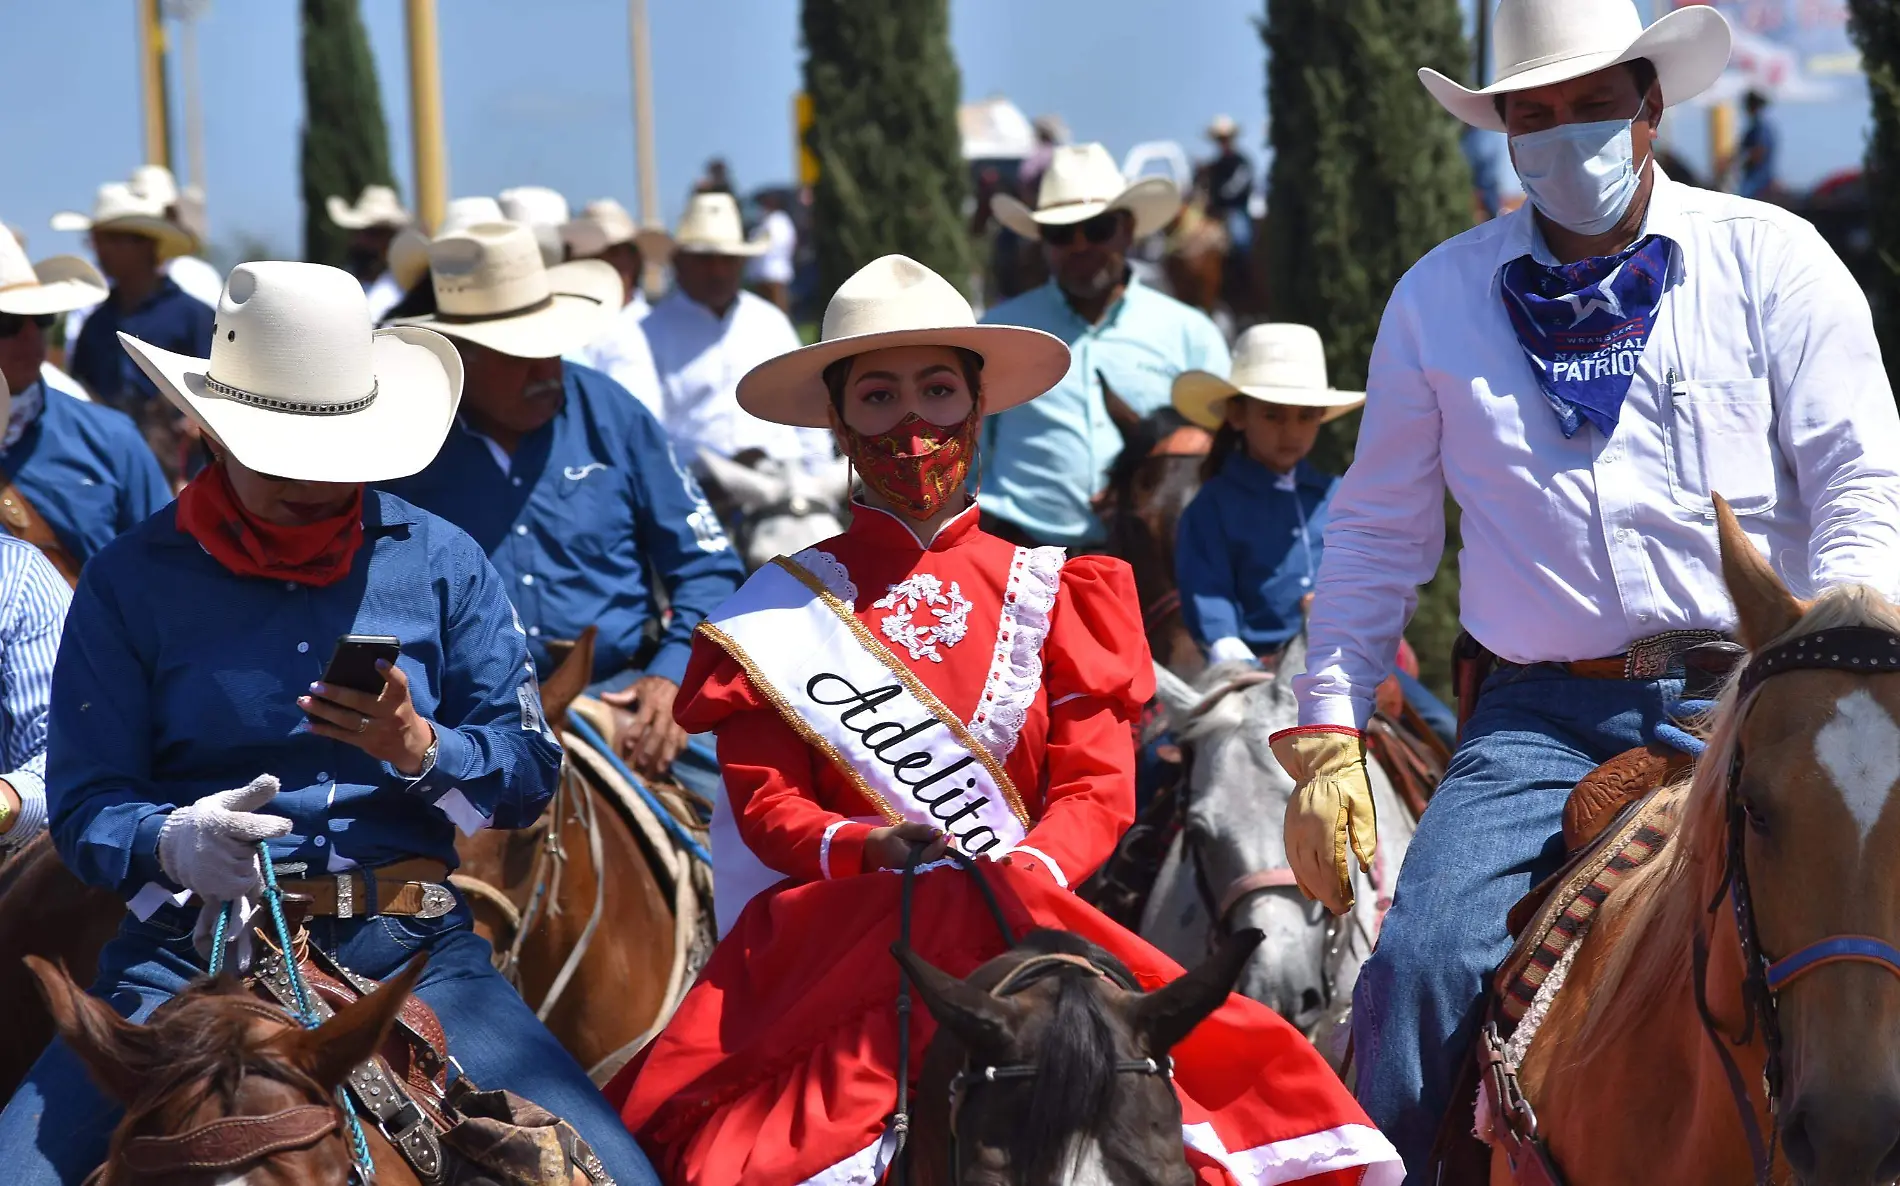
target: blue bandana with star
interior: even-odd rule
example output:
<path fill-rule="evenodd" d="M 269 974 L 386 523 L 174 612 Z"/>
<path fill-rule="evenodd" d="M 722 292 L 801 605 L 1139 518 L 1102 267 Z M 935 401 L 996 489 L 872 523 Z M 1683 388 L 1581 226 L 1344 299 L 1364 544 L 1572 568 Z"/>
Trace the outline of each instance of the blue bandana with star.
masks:
<path fill-rule="evenodd" d="M 1574 436 L 1587 421 L 1607 437 L 1612 434 L 1651 331 L 1665 287 L 1673 242 L 1651 235 L 1618 255 L 1596 257 L 1565 265 L 1545 266 L 1527 254 L 1504 265 L 1500 284 L 1510 322 L 1567 439 Z"/>

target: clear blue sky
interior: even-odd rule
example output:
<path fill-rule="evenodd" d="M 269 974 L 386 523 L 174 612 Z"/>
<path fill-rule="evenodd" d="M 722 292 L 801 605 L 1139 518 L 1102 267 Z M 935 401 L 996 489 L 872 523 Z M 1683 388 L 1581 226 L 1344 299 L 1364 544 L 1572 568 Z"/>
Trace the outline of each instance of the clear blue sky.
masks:
<path fill-rule="evenodd" d="M 1263 0 L 952 0 L 954 41 L 968 98 L 1006 92 L 1028 113 L 1060 112 L 1080 139 L 1103 139 L 1119 154 L 1137 141 L 1172 137 L 1200 155 L 1200 130 L 1216 111 L 1232 113 L 1256 147 L 1264 134 L 1263 52 L 1253 24 Z M 453 194 L 490 193 L 517 183 L 551 184 L 576 202 L 611 194 L 633 206 L 633 138 L 624 0 L 441 0 L 442 68 Z M 140 158 L 133 0 L 0 0 L 0 219 L 29 231 L 33 256 L 80 248 L 75 237 L 51 232 L 45 222 L 55 209 L 86 207 L 98 182 L 125 176 Z M 796 0 L 651 0 L 660 185 L 670 220 L 706 157 L 721 153 L 745 188 L 788 178 L 792 172 L 791 97 L 799 85 L 801 63 Z M 258 238 L 291 255 L 301 246 L 297 158 L 301 111 L 296 0 L 215 0 L 200 33 L 213 239 Z M 1865 137 L 1866 99 L 1782 110 L 1785 180 L 1802 184 L 1857 160 Z M 402 0 L 361 0 L 382 82 L 396 168 L 408 191 L 409 165 Z M 1675 142 L 1694 158 L 1706 150 L 1701 116 L 1688 112 L 1673 123 Z"/>

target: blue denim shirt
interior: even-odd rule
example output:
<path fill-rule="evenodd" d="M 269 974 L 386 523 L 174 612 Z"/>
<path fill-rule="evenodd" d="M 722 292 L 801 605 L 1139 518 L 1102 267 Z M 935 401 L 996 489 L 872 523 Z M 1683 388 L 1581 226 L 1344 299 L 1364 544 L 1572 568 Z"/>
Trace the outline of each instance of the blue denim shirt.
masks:
<path fill-rule="evenodd" d="M 654 578 L 666 590 L 671 612 L 646 671 L 678 682 L 683 678 L 694 630 L 743 580 L 743 569 L 714 514 L 653 415 L 621 386 L 598 371 L 568 362 L 563 406 L 550 423 L 521 439 L 504 468 L 494 446 L 458 420 L 432 465 L 414 477 L 386 484 L 388 489 L 469 531 L 500 573 L 527 631 L 530 651 L 542 676 L 552 667 L 545 639 L 574 639 L 589 623 L 599 626 L 593 679 L 603 680 L 627 670 L 645 641 L 648 622 L 656 616 Z"/>
<path fill-rule="evenodd" d="M 157 389 L 122 346 L 117 335 L 120 330 L 160 348 L 196 358 L 209 357 L 215 314 L 211 307 L 185 293 L 168 277 L 161 276 L 155 289 L 131 311 L 120 311 L 115 294 L 90 311 L 69 354 L 68 370 L 97 400 L 120 405 L 136 398 L 156 398 Z"/>
<path fill-rule="evenodd" d="M 1229 348 L 1217 327 L 1203 313 L 1130 278 L 1122 298 L 1106 312 L 1100 325 L 1090 325 L 1075 313 L 1054 280 L 990 309 L 982 321 L 1045 330 L 1066 342 L 1071 350 L 1070 370 L 1053 389 L 1030 402 L 987 418 L 981 435 L 981 509 L 1019 526 L 1042 543 L 1069 546 L 1099 541 L 1104 532 L 1091 504 L 1122 448 L 1122 437 L 1107 415 L 1101 379 L 1137 413 L 1145 416 L 1170 404 L 1172 381 L 1182 370 L 1201 369 L 1225 376 L 1230 368 Z"/>
<path fill-rule="evenodd" d="M 136 424 L 127 416 L 103 405 L 87 402 L 42 382 L 43 410 L 14 445 L 0 455 L 0 475 L 15 484 L 45 520 L 66 550 L 83 564 L 113 539 L 168 504 L 173 497 L 161 470 Z"/>
<path fill-rule="evenodd" d="M 462 803 L 504 829 L 525 826 L 537 817 L 555 788 L 561 750 L 540 717 L 538 689 L 521 632 L 495 571 L 464 532 L 393 497 L 371 491 L 364 495 L 364 540 L 345 579 L 325 587 L 234 575 L 179 529 L 170 506 L 110 544 L 86 567 L 76 593 L 53 677 L 47 780 L 52 835 L 63 859 L 83 880 L 132 896 L 150 882 L 176 890 L 157 865 L 157 837 L 169 809 L 273 773 L 283 789 L 263 811 L 293 820 L 291 833 L 270 843 L 273 859 L 304 863 L 313 874 L 422 856 L 455 865 L 454 826 L 445 812 Z M 355 747 L 312 734 L 294 700 L 320 675 L 338 636 L 351 633 L 397 636 L 415 710 L 436 727 L 440 750 L 433 770 L 413 781 Z"/>
<path fill-rule="evenodd" d="M 1239 638 L 1255 655 L 1277 650 L 1297 634 L 1303 622 L 1299 602 L 1316 584 L 1331 497 L 1339 481 L 1301 461 L 1289 475 L 1279 475 L 1249 458 L 1242 447 L 1230 455 L 1214 478 L 1205 484 L 1183 514 L 1177 528 L 1175 566 L 1185 622 L 1191 635 L 1206 649 L 1224 639 Z"/>

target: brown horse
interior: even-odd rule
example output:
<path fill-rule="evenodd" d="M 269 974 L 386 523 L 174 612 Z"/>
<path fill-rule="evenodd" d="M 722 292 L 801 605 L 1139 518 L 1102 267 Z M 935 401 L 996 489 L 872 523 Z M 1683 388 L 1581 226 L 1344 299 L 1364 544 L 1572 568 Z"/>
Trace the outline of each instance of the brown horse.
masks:
<path fill-rule="evenodd" d="M 1866 588 L 1835 589 L 1804 605 L 1789 593 L 1718 499 L 1724 575 L 1737 608 L 1742 642 L 1772 664 L 1747 671 L 1714 712 L 1708 744 L 1690 783 L 1663 791 L 1676 823 L 1667 847 L 1602 903 L 1521 1065 L 1521 1084 L 1539 1136 L 1568 1186 L 1649 1182 L 1710 1185 L 1795 1179 L 1810 1186 L 1871 1186 L 1900 1177 L 1900 972 L 1892 946 L 1900 941 L 1900 813 L 1890 805 L 1900 760 L 1900 675 L 1883 673 L 1900 624 L 1900 609 Z M 1776 958 L 1820 955 L 1807 973 L 1783 979 Z M 1502 1149 L 1491 1158 L 1491 1182 L 1515 1180 Z M 1856 667 L 1849 643 L 1872 649 L 1865 669 Z"/>
<path fill-rule="evenodd" d="M 965 981 L 951 977 L 900 945 L 893 949 L 939 1026 L 922 1063 L 910 1154 L 911 1182 L 923 1186 L 1008 1182 L 1029 1186 L 1070 1182 L 1141 1182 L 1164 1186 L 1190 1186 L 1195 1180 L 1184 1153 L 1180 1104 L 1167 1071 L 1170 1050 L 1224 1002 L 1260 937 L 1259 931 L 1237 934 L 1197 968 L 1159 990 L 1143 994 L 1125 967 L 1099 946 L 1068 932 L 1036 929 L 1012 950 L 980 966 Z"/>
<path fill-rule="evenodd" d="M 97 1186 L 231 1186 L 334 1186 L 351 1180 L 352 1146 L 335 1091 L 351 1069 L 378 1051 L 424 963 L 418 959 L 379 991 L 362 996 L 315 1030 L 306 1030 L 283 1012 L 266 1005 L 230 976 L 201 981 L 162 1006 L 144 1026 L 125 1021 L 110 1005 L 89 995 L 63 971 L 33 956 L 27 959 L 59 1031 L 106 1095 L 127 1110 L 115 1132 Z M 362 1126 L 379 1186 L 417 1186 L 418 1179 L 373 1123 Z"/>

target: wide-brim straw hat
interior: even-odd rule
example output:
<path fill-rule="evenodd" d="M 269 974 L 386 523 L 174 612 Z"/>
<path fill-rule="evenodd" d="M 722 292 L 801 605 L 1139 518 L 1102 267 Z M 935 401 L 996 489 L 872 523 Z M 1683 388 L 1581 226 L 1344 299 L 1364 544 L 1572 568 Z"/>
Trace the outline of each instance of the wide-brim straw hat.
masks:
<path fill-rule="evenodd" d="M 673 239 L 663 228 L 640 226 L 618 201 L 604 197 L 588 203 L 580 216 L 565 223 L 560 230 L 569 255 L 575 259 L 593 258 L 620 244 L 632 243 L 646 261 L 663 262 L 673 251 Z"/>
<path fill-rule="evenodd" d="M 107 283 L 91 263 L 74 255 L 60 255 L 30 264 L 24 250 L 10 231 L 0 227 L 0 314 L 35 316 L 57 314 L 98 304 L 110 294 Z"/>
<path fill-rule="evenodd" d="M 1633 0 L 1500 0 L 1492 26 L 1497 80 L 1480 90 L 1471 89 L 1428 67 L 1417 72 L 1424 86 L 1445 108 L 1465 123 L 1485 130 L 1506 131 L 1495 97 L 1563 82 L 1640 59 L 1647 59 L 1655 68 L 1666 107 L 1692 99 L 1709 89 L 1726 70 L 1732 47 L 1732 32 L 1723 14 L 1711 6 L 1699 4 L 1672 10 L 1645 29 Z"/>
<path fill-rule="evenodd" d="M 546 358 L 566 354 L 595 339 L 609 327 L 611 315 L 621 307 L 623 287 L 618 273 L 603 261 L 587 260 L 547 267 L 532 230 L 519 222 L 481 223 L 437 237 L 429 246 L 430 267 L 437 308 L 433 314 L 394 320 L 389 324 L 422 326 L 518 358 Z"/>
<path fill-rule="evenodd" d="M 1037 203 L 1033 210 L 1012 194 L 996 194 L 991 200 L 992 215 L 1006 228 L 1025 239 L 1037 239 L 1044 225 L 1067 225 L 1087 221 L 1111 210 L 1128 210 L 1134 217 L 1134 237 L 1138 240 L 1167 226 L 1181 209 L 1181 196 L 1175 184 L 1167 178 L 1149 177 L 1129 184 L 1105 146 L 1097 143 L 1056 146 L 1040 181 Z"/>
<path fill-rule="evenodd" d="M 332 222 L 341 229 L 358 230 L 376 227 L 385 227 L 398 230 L 410 225 L 414 218 L 404 206 L 391 186 L 373 184 L 365 186 L 354 205 L 341 196 L 331 195 L 326 200 L 326 210 Z"/>
<path fill-rule="evenodd" d="M 170 352 L 121 332 L 120 343 L 163 394 L 250 470 L 285 479 L 344 483 L 391 481 L 418 472 L 432 462 L 453 421 L 462 388 L 462 365 L 452 343 L 430 330 L 406 327 L 372 330 L 367 301 L 359 281 L 337 268 L 301 262 L 265 261 L 240 265 L 231 273 L 218 303 L 210 359 Z"/>
<path fill-rule="evenodd" d="M 1266 323 L 1249 328 L 1236 342 L 1229 377 L 1198 370 L 1185 371 L 1175 378 L 1172 389 L 1172 406 L 1192 423 L 1214 432 L 1224 424 L 1226 402 L 1237 395 L 1275 404 L 1326 408 L 1322 423 L 1343 417 L 1365 402 L 1365 393 L 1337 390 L 1328 383 L 1323 345 L 1318 331 L 1309 326 L 1286 323 Z"/>
<path fill-rule="evenodd" d="M 195 237 L 168 216 L 166 203 L 135 190 L 128 183 L 114 182 L 100 186 L 90 215 L 72 211 L 58 212 L 51 217 L 50 224 L 53 230 L 83 233 L 95 230 L 138 234 L 155 240 L 161 260 L 194 253 L 198 245 Z"/>
<path fill-rule="evenodd" d="M 736 396 L 742 409 L 764 420 L 798 427 L 829 428 L 830 397 L 822 374 L 833 362 L 871 351 L 920 345 L 967 349 L 983 358 L 981 389 L 984 414 L 993 414 L 1025 403 L 1055 386 L 1071 365 L 1068 347 L 1051 333 L 1020 327 L 977 323 L 971 305 L 953 285 L 926 266 L 901 255 L 887 255 L 867 265 L 841 285 L 826 308 L 820 342 L 756 365 L 739 383 Z"/>
<path fill-rule="evenodd" d="M 510 221 L 504 213 L 495 198 L 483 195 L 454 198 L 447 203 L 441 223 L 435 228 L 434 235 L 440 237 L 478 224 Z"/>
<path fill-rule="evenodd" d="M 720 192 L 696 194 L 690 199 L 672 238 L 674 252 L 682 254 L 706 254 L 745 257 L 761 256 L 769 247 L 763 239 L 747 241 L 737 201 L 731 194 Z"/>

